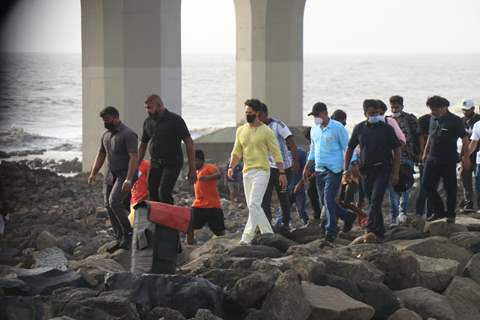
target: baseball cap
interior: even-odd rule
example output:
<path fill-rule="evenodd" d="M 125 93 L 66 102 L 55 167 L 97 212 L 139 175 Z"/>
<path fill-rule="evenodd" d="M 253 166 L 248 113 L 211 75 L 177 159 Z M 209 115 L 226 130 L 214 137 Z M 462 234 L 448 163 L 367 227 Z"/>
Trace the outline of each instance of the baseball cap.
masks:
<path fill-rule="evenodd" d="M 461 102 L 461 109 L 464 110 L 469 110 L 473 108 L 475 108 L 475 104 L 473 100 L 471 99 L 463 99 Z"/>
<path fill-rule="evenodd" d="M 308 115 L 308 116 L 315 115 L 317 115 L 322 112 L 326 112 L 327 111 L 327 107 L 324 103 L 320 102 L 316 102 L 312 108 L 312 110 Z"/>

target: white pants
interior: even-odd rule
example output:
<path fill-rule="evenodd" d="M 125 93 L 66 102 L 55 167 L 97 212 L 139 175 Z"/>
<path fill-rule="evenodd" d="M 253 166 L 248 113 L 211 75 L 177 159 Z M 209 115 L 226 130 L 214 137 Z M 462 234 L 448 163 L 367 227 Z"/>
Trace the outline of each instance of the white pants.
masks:
<path fill-rule="evenodd" d="M 272 228 L 261 206 L 262 202 L 270 177 L 270 172 L 256 169 L 252 169 L 245 173 L 243 177 L 245 196 L 249 212 L 248 218 L 242 237 L 241 241 L 249 243 L 253 240 L 257 226 L 259 227 L 261 233 L 273 233 Z"/>

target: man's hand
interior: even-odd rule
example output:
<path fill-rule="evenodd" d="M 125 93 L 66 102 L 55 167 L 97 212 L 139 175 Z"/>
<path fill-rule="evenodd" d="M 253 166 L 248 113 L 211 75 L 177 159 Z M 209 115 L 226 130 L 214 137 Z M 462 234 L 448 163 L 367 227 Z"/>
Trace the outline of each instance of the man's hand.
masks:
<path fill-rule="evenodd" d="M 229 168 L 227 172 L 227 175 L 229 179 L 232 179 L 233 177 L 234 172 L 233 168 Z"/>
<path fill-rule="evenodd" d="M 309 168 L 307 167 L 305 167 L 303 171 L 303 177 L 305 181 L 309 181 L 308 180 L 312 174 Z"/>
<path fill-rule="evenodd" d="M 394 186 L 398 184 L 399 180 L 399 174 L 400 173 L 396 172 L 392 174 L 391 178 L 391 182 L 392 186 Z"/>
<path fill-rule="evenodd" d="M 88 184 L 93 185 L 96 181 L 96 175 L 92 173 L 91 173 L 88 178 Z"/>
<path fill-rule="evenodd" d="M 421 159 L 422 163 L 425 163 L 427 159 L 427 154 L 428 153 L 424 152 L 423 151 Z"/>
<path fill-rule="evenodd" d="M 296 173 L 296 172 L 300 172 L 301 168 L 300 169 L 300 165 L 298 161 L 293 161 L 292 167 L 292 171 Z"/>
<path fill-rule="evenodd" d="M 188 177 L 187 175 L 188 181 L 191 183 L 189 184 L 194 184 L 196 182 L 197 178 L 196 170 L 189 170 Z"/>
<path fill-rule="evenodd" d="M 131 181 L 127 180 L 126 179 L 122 185 L 122 192 L 125 193 L 129 193 L 131 189 Z"/>
<path fill-rule="evenodd" d="M 280 174 L 279 177 L 279 184 L 281 188 L 282 189 L 286 189 L 288 184 L 287 179 L 285 174 Z"/>
<path fill-rule="evenodd" d="M 303 186 L 303 184 L 301 180 L 300 182 L 296 184 L 293 190 L 294 193 L 298 193 Z"/>

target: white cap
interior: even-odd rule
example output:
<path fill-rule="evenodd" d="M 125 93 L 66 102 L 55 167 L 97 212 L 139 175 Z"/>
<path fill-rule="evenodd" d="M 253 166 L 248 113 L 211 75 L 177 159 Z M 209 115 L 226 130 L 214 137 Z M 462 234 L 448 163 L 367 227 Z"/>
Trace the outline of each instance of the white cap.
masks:
<path fill-rule="evenodd" d="M 471 99 L 463 99 L 461 102 L 461 109 L 464 110 L 469 110 L 476 107 L 475 106 L 474 101 Z"/>

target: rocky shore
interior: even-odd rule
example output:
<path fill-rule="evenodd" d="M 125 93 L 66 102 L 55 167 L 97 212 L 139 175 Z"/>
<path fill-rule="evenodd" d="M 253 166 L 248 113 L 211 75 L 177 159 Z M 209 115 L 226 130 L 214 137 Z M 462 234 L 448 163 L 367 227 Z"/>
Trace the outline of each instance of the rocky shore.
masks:
<path fill-rule="evenodd" d="M 129 273 L 130 252 L 117 248 L 112 237 L 108 217 L 102 205 L 101 182 L 89 187 L 83 174 L 68 178 L 44 169 L 32 170 L 27 163 L 5 162 L 0 163 L 0 179 L 5 203 L 10 213 L 6 233 L 0 241 L 0 319 L 52 319 L 101 320 L 128 319 L 167 320 L 190 319 L 293 320 L 340 319 L 351 320 L 384 319 L 393 320 L 426 319 L 449 320 L 480 319 L 480 215 L 459 215 L 455 225 L 440 221 L 423 225 L 406 224 L 388 230 L 384 243 L 350 245 L 351 241 L 364 232 L 357 226 L 347 234 L 341 234 L 333 247 L 319 248 L 322 238 L 319 226 L 301 227 L 297 221 L 293 230 L 279 234 L 258 236 L 252 246 L 238 246 L 240 234 L 247 215 L 245 207 L 224 201 L 227 236 L 213 238 L 208 230 L 196 232 L 197 245 L 184 247 L 178 262 L 178 273 L 174 276 Z M 191 203 L 192 194 L 189 186 L 179 183 L 175 195 L 176 203 L 187 206 Z"/>

